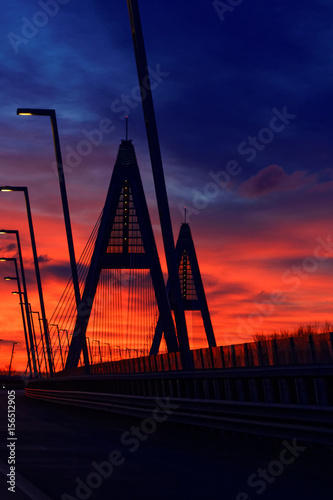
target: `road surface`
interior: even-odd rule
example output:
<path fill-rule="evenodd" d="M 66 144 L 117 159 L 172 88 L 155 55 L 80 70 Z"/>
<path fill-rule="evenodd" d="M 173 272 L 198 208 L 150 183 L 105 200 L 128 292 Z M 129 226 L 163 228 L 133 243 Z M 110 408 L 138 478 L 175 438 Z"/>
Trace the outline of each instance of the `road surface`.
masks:
<path fill-rule="evenodd" d="M 109 413 L 69 407 L 27 399 L 22 390 L 15 390 L 16 411 L 15 446 L 15 495 L 7 489 L 8 457 L 10 452 L 7 423 L 7 407 L 8 389 L 2 388 L 0 392 L 0 440 L 1 444 L 0 465 L 0 498 L 19 500 L 114 500 L 188 500 L 333 500 L 333 451 L 328 449 L 305 446 L 292 440 L 272 440 L 241 436 L 234 436 L 215 431 L 201 430 L 168 423 L 168 413 L 173 410 L 162 403 L 157 404 L 155 413 L 146 419 L 115 416 Z"/>

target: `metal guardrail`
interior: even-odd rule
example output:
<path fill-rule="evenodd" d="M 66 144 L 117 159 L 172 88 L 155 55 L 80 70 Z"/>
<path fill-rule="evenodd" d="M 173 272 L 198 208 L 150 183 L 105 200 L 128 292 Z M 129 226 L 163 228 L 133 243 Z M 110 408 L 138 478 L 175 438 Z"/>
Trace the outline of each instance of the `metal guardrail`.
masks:
<path fill-rule="evenodd" d="M 168 421 L 187 425 L 205 427 L 231 432 L 265 436 L 284 439 L 297 439 L 303 442 L 313 443 L 333 447 L 333 406 L 327 407 L 273 404 L 266 404 L 242 402 L 176 398 L 167 397 L 165 400 L 171 409 L 168 417 Z M 163 402 L 163 398 L 90 392 L 45 389 L 26 387 L 26 393 L 28 397 L 48 402 L 81 407 L 143 418 L 150 418 L 159 401 Z"/>
<path fill-rule="evenodd" d="M 97 392 L 136 396 L 167 397 L 224 401 L 234 401 L 273 404 L 292 404 L 322 406 L 333 406 L 333 365 L 312 365 L 286 366 L 246 367 L 225 369 L 197 370 L 189 372 L 181 371 L 171 371 L 148 373 L 134 373 L 84 376 L 58 377 L 46 380 L 35 380 L 30 382 L 29 387 L 37 389 L 43 389 Z"/>
<path fill-rule="evenodd" d="M 79 406 L 149 419 L 156 404 L 157 399 L 169 401 L 177 407 L 168 420 L 184 424 L 213 428 L 227 431 L 261 435 L 289 439 L 297 438 L 301 440 L 333 447 L 333 365 L 311 365 L 286 366 L 244 367 L 225 369 L 198 370 L 187 372 L 181 370 L 149 373 L 134 373 L 72 377 L 30 381 L 27 386 L 26 393 L 28 397 L 50 402 Z"/>
<path fill-rule="evenodd" d="M 244 368 L 276 366 L 276 367 L 310 365 L 333 364 L 333 332 L 324 334 L 306 335 L 275 339 L 271 339 L 248 343 L 197 349 L 191 351 L 195 371 L 217 369 Z M 109 374 L 170 372 L 182 370 L 182 366 L 179 352 L 111 361 L 94 364 L 89 368 L 92 375 Z M 56 373 L 56 377 L 81 376 L 85 374 L 85 367 L 77 368 Z"/>

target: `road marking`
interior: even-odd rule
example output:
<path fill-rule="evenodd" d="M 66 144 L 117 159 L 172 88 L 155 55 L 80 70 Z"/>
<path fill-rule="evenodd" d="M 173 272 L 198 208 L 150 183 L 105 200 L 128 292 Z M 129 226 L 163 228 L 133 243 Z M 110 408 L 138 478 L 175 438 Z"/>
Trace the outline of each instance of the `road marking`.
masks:
<path fill-rule="evenodd" d="M 23 477 L 16 472 L 15 477 L 16 486 L 26 494 L 32 500 L 53 500 L 48 496 L 46 495 L 37 488 Z M 8 465 L 4 463 L 0 460 L 0 470 L 7 478 L 8 470 Z"/>

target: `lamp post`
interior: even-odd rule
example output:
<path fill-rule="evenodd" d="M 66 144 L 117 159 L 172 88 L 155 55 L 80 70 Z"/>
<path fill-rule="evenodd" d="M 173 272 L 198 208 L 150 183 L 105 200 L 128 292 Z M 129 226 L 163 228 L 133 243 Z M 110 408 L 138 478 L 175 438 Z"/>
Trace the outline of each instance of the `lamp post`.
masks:
<path fill-rule="evenodd" d="M 61 344 L 60 333 L 59 328 L 57 324 L 50 324 L 50 327 L 56 327 L 58 336 L 59 346 L 60 355 L 63 369 L 64 369 L 64 362 L 62 352 Z"/>
<path fill-rule="evenodd" d="M 100 345 L 100 341 L 98 340 L 93 340 L 93 342 L 98 343 L 99 348 L 100 360 L 101 364 L 103 362 L 102 359 L 101 349 Z"/>
<path fill-rule="evenodd" d="M 23 291 L 26 315 L 30 345 L 32 361 L 33 365 L 33 372 L 36 377 L 38 374 L 34 344 L 31 323 L 29 312 L 27 290 L 24 270 L 22 254 L 19 233 L 17 230 L 0 230 L 0 234 L 15 234 L 16 238 L 19 258 L 22 277 Z"/>
<path fill-rule="evenodd" d="M 17 345 L 21 343 L 19 342 L 13 342 L 13 345 L 11 355 L 9 367 L 9 376 L 11 376 L 11 370 L 12 360 L 13 358 L 15 345 Z"/>
<path fill-rule="evenodd" d="M 38 349 L 37 345 L 36 338 L 34 323 L 31 310 L 31 305 L 32 304 L 28 303 L 28 308 L 30 316 L 32 332 L 34 349 L 35 354 L 38 367 L 38 372 L 40 376 L 41 373 L 41 368 L 39 360 Z M 13 296 L 14 295 L 19 295 L 20 297 L 20 303 L 23 307 L 24 303 L 22 298 L 23 292 L 17 291 L 12 291 Z"/>
<path fill-rule="evenodd" d="M 41 326 L 42 320 L 42 319 L 40 316 L 39 311 L 32 311 L 31 306 L 30 308 L 30 312 L 32 319 L 32 325 L 34 325 L 33 317 L 32 315 L 34 314 L 38 316 L 38 323 L 39 327 L 40 335 L 42 346 L 42 351 L 45 365 L 45 369 L 47 373 L 47 359 L 46 352 L 43 335 L 43 331 Z M 38 351 L 37 353 L 37 359 L 38 357 Z"/>
<path fill-rule="evenodd" d="M 28 191 L 27 187 L 15 187 L 5 186 L 7 187 L 0 186 L 0 191 L 4 192 L 15 191 L 21 191 L 24 193 L 26 205 L 32 249 L 34 261 L 35 271 L 38 290 L 40 303 L 41 314 L 43 323 L 43 327 L 45 339 L 48 358 L 49 372 L 51 377 L 53 375 L 53 371 L 52 356 L 49 335 L 48 326 L 46 318 L 44 302 L 43 294 L 38 261 L 37 252 L 34 233 L 29 198 Z M 5 231 L 5 232 L 9 233 L 12 231 Z"/>
<path fill-rule="evenodd" d="M 36 358 L 38 366 L 39 374 L 41 374 L 41 366 L 39 358 L 38 347 L 37 343 L 36 332 L 34 324 L 34 322 L 32 314 L 32 308 L 30 303 L 28 303 L 29 310 L 31 321 L 32 330 L 34 341 L 35 350 L 36 354 Z"/>
<path fill-rule="evenodd" d="M 34 116 L 49 116 L 50 118 L 53 136 L 59 181 L 62 203 L 65 224 L 68 246 L 75 296 L 77 306 L 79 305 L 80 299 L 80 294 L 76 263 L 74 247 L 71 226 L 70 218 L 67 195 L 63 166 L 60 144 L 57 122 L 56 117 L 56 113 L 54 109 L 19 108 L 17 110 L 17 115 Z"/>
<path fill-rule="evenodd" d="M 61 329 L 59 330 L 60 332 L 63 331 L 66 333 L 66 337 L 68 346 L 69 348 L 69 341 L 68 330 L 66 329 Z"/>
<path fill-rule="evenodd" d="M 143 349 L 139 349 L 133 348 L 134 349 L 130 349 L 135 352 L 136 352 L 138 357 L 139 357 L 139 354 L 137 353 L 142 353 L 144 356 L 145 352 Z"/>
<path fill-rule="evenodd" d="M 54 109 L 22 108 L 17 108 L 17 115 L 30 116 L 49 116 L 50 118 L 55 150 L 56 161 L 61 195 L 64 218 L 67 238 L 71 269 L 75 296 L 77 307 L 78 308 L 80 301 L 80 293 L 75 254 L 72 234 L 70 218 L 67 195 L 63 166 L 60 142 L 56 117 L 56 113 Z M 86 342 L 83 338 L 83 351 L 84 361 L 88 370 L 89 370 L 89 356 Z"/>
<path fill-rule="evenodd" d="M 20 306 L 23 325 L 24 334 L 27 353 L 29 372 L 30 370 L 30 375 L 33 376 L 33 374 L 31 364 L 31 355 L 29 346 L 29 342 L 28 338 L 26 321 L 24 316 L 24 312 L 23 303 L 21 299 L 21 287 L 19 275 L 18 270 L 17 262 L 16 258 L 0 258 L 0 261 L 8 261 L 13 262 L 15 267 L 16 277 L 7 277 L 3 278 L 7 281 L 10 280 L 15 280 L 17 281 L 20 297 Z"/>
<path fill-rule="evenodd" d="M 110 345 L 110 343 L 104 343 L 104 345 L 108 345 L 109 347 L 110 359 L 112 362 L 112 353 Z"/>
<path fill-rule="evenodd" d="M 130 353 L 131 349 L 126 347 L 123 349 L 123 350 L 127 352 L 128 357 L 130 357 Z"/>
<path fill-rule="evenodd" d="M 122 359 L 121 350 L 121 346 L 116 345 L 116 346 L 113 347 L 118 348 L 119 348 L 119 355 L 120 359 Z"/>

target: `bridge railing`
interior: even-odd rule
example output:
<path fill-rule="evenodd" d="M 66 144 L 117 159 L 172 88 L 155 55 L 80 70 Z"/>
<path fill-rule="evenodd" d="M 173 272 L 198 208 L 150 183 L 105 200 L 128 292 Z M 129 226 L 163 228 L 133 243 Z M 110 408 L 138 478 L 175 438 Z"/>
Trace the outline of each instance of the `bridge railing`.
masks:
<path fill-rule="evenodd" d="M 195 370 L 222 369 L 249 367 L 282 366 L 292 365 L 333 363 L 333 332 L 324 334 L 308 335 L 299 337 L 281 338 L 248 343 L 192 350 L 194 365 Z M 149 356 L 105 362 L 91 365 L 91 374 L 126 373 L 144 373 L 174 371 L 183 370 L 179 353 L 165 353 L 154 356 Z M 81 375 L 85 373 L 84 366 L 75 369 L 58 372 L 57 376 Z"/>

